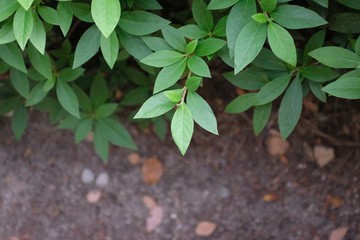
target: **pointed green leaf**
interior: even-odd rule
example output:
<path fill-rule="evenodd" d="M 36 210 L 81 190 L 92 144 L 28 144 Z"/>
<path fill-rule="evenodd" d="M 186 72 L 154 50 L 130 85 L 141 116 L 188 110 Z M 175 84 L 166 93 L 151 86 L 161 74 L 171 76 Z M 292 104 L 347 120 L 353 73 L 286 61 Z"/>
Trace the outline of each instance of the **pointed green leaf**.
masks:
<path fill-rule="evenodd" d="M 68 84 L 67 82 L 63 81 L 60 79 L 58 79 L 56 87 L 56 91 L 59 102 L 64 109 L 68 112 L 75 117 L 79 118 L 80 117 L 78 100 L 74 91 Z"/>
<path fill-rule="evenodd" d="M 169 87 L 175 84 L 180 78 L 183 74 L 186 67 L 186 60 L 185 58 L 172 65 L 166 67 L 161 70 L 158 75 L 155 81 L 154 89 L 154 93 L 156 93 L 168 88 Z"/>
<path fill-rule="evenodd" d="M 153 118 L 161 115 L 171 110 L 176 104 L 168 99 L 168 98 L 164 92 L 155 95 L 150 98 L 145 102 L 137 113 L 134 117 L 134 119 L 143 118 Z"/>
<path fill-rule="evenodd" d="M 116 32 L 114 32 L 116 31 L 112 32 L 108 38 L 106 38 L 103 36 L 101 36 L 100 43 L 101 51 L 108 66 L 112 69 L 118 57 L 119 49 L 119 40 L 118 40 Z"/>
<path fill-rule="evenodd" d="M 168 25 L 161 29 L 163 35 L 167 43 L 175 49 L 181 52 L 185 52 L 186 42 L 184 38 L 178 29 L 176 29 L 173 27 Z"/>
<path fill-rule="evenodd" d="M 115 28 L 119 21 L 121 13 L 121 9 L 120 2 L 119 0 L 92 0 L 91 3 L 91 13 L 96 25 L 97 25 L 100 30 L 106 39 L 107 38 L 108 38 Z"/>
<path fill-rule="evenodd" d="M 242 70 L 250 63 L 254 60 L 261 50 L 266 38 L 266 24 L 262 24 L 252 21 L 244 27 L 239 34 L 235 46 L 235 74 Z"/>
<path fill-rule="evenodd" d="M 236 98 L 229 103 L 226 107 L 225 112 L 230 113 L 239 113 L 244 112 L 254 106 L 255 101 L 256 97 L 256 93 L 247 93 Z"/>
<path fill-rule="evenodd" d="M 18 4 L 19 2 L 20 4 L 26 11 L 29 10 L 30 7 L 34 0 L 17 0 Z"/>
<path fill-rule="evenodd" d="M 253 129 L 256 136 L 258 136 L 265 127 L 269 120 L 271 115 L 272 106 L 272 102 L 267 104 L 255 107 L 254 113 L 253 116 Z"/>
<path fill-rule="evenodd" d="M 217 52 L 223 47 L 225 46 L 226 42 L 226 41 L 220 39 L 214 38 L 208 38 L 204 40 L 198 42 L 195 52 L 196 55 L 201 57 L 204 56 L 209 56 Z"/>
<path fill-rule="evenodd" d="M 29 81 L 26 74 L 20 71 L 13 68 L 11 68 L 10 73 L 10 79 L 11 83 L 15 89 L 19 94 L 25 98 L 28 98 L 29 96 Z"/>
<path fill-rule="evenodd" d="M 299 77 L 297 76 L 292 82 L 289 87 L 285 93 L 280 105 L 279 112 L 279 121 L 278 119 L 279 124 L 280 132 L 283 139 L 286 139 L 294 129 L 299 121 L 302 109 L 302 102 L 303 96 L 301 82 Z"/>
<path fill-rule="evenodd" d="M 190 110 L 194 120 L 199 125 L 206 130 L 218 136 L 217 122 L 216 118 L 211 108 L 208 104 L 200 95 L 195 92 L 188 92 L 187 95 L 187 100 L 186 102 L 189 109 Z"/>
<path fill-rule="evenodd" d="M 183 103 L 176 110 L 171 122 L 171 130 L 172 136 L 182 155 L 185 155 L 187 149 L 190 143 L 193 134 L 194 128 L 194 123 L 191 112 L 185 103 Z"/>
<path fill-rule="evenodd" d="M 360 64 L 360 56 L 353 52 L 347 49 L 341 47 L 329 46 L 330 47 L 325 47 L 319 48 L 309 53 L 309 57 L 310 56 L 314 58 L 321 63 L 327 66 L 335 68 L 357 68 Z"/>
<path fill-rule="evenodd" d="M 293 39 L 289 32 L 282 27 L 275 23 L 272 22 L 268 24 L 268 38 L 269 44 L 273 52 L 277 57 L 293 66 L 297 66 L 297 57 L 295 44 Z"/>
<path fill-rule="evenodd" d="M 183 58 L 185 57 L 184 54 L 174 51 L 168 50 L 161 50 L 153 53 L 141 60 L 141 62 L 147 65 L 155 67 L 164 67 L 169 66 L 179 61 Z"/>
<path fill-rule="evenodd" d="M 37 71 L 47 79 L 51 79 L 53 78 L 52 71 L 52 66 L 50 58 L 48 54 L 46 53 L 43 55 L 36 50 L 35 47 L 30 44 L 28 48 L 28 54 L 30 61 L 32 65 L 35 69 Z"/>
<path fill-rule="evenodd" d="M 33 16 L 31 11 L 25 11 L 24 8 L 18 8 L 14 16 L 13 25 L 14 34 L 17 41 L 21 49 L 24 50 L 26 44 L 29 39 L 32 32 L 33 26 Z"/>
<path fill-rule="evenodd" d="M 27 73 L 27 71 L 23 58 L 21 51 L 18 48 L 15 43 L 8 43 L 10 44 L 0 45 L 0 58 L 5 62 L 11 66 L 25 73 Z"/>
<path fill-rule="evenodd" d="M 256 95 L 255 103 L 253 104 L 257 106 L 266 104 L 271 102 L 281 95 L 286 89 L 290 82 L 291 75 L 286 74 L 276 78 L 273 80 L 264 85 Z"/>
<path fill-rule="evenodd" d="M 89 60 L 91 58 L 98 52 L 100 45 L 100 32 L 94 24 L 93 26 L 86 30 L 82 36 L 81 37 L 76 47 L 73 65 L 73 69 L 78 67 Z"/>
<path fill-rule="evenodd" d="M 199 76 L 211 78 L 211 74 L 208 66 L 205 61 L 201 58 L 197 56 L 194 55 L 194 56 L 189 57 L 187 61 L 187 65 L 190 70 L 190 71 Z"/>
<path fill-rule="evenodd" d="M 21 102 L 14 110 L 11 122 L 11 127 L 16 139 L 19 140 L 24 133 L 26 128 L 28 117 L 27 111 L 25 107 Z"/>
<path fill-rule="evenodd" d="M 109 141 L 104 137 L 104 133 L 103 129 L 96 124 L 95 126 L 94 135 L 94 140 L 93 142 L 96 154 L 99 155 L 103 162 L 107 163 L 109 156 Z"/>
<path fill-rule="evenodd" d="M 360 77 L 348 77 L 344 76 L 346 77 L 341 77 L 334 82 L 329 84 L 323 88 L 321 89 L 329 94 L 340 98 L 353 99 L 360 99 Z"/>
<path fill-rule="evenodd" d="M 68 6 L 69 6 L 69 4 L 65 2 L 59 2 L 57 6 L 57 11 L 59 19 L 59 25 L 62 32 L 64 36 L 66 36 L 71 26 L 73 17 L 73 13 L 70 10 Z"/>
<path fill-rule="evenodd" d="M 46 34 L 44 26 L 38 15 L 34 13 L 33 18 L 33 27 L 32 32 L 29 39 L 30 41 L 37 50 L 42 54 L 44 54 L 45 50 L 46 40 Z"/>
<path fill-rule="evenodd" d="M 224 9 L 229 7 L 237 3 L 240 0 L 211 0 L 207 8 L 209 10 L 213 10 Z"/>
<path fill-rule="evenodd" d="M 76 144 L 79 143 L 86 138 L 91 131 L 92 129 L 93 124 L 93 120 L 90 118 L 86 118 L 82 120 L 81 120 L 77 127 L 76 126 L 75 135 L 75 142 Z"/>

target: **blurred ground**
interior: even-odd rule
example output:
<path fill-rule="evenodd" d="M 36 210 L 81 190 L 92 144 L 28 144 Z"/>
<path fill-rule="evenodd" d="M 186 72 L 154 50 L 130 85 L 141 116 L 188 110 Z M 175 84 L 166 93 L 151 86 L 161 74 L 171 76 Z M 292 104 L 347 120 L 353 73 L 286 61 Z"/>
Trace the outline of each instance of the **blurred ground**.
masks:
<path fill-rule="evenodd" d="M 141 164 L 133 164 L 127 159 L 132 152 L 112 147 L 109 164 L 105 165 L 97 158 L 89 141 L 74 146 L 72 133 L 57 129 L 49 124 L 44 115 L 32 112 L 30 123 L 25 136 L 17 143 L 12 136 L 8 119 L 0 119 L 0 240 L 76 240 L 80 239 L 113 240 L 171 239 L 176 240 L 205 239 L 234 240 L 238 239 L 255 240 L 308 240 L 337 239 L 354 240 L 360 240 L 360 167 L 359 148 L 352 146 L 335 146 L 336 158 L 321 169 L 308 152 L 317 143 L 327 144 L 317 135 L 313 135 L 308 125 L 302 123 L 289 140 L 290 149 L 281 157 L 271 156 L 265 146 L 271 132 L 268 128 L 258 139 L 254 137 L 246 114 L 233 116 L 225 114 L 218 115 L 220 136 L 212 136 L 198 128 L 186 157 L 180 156 L 170 137 L 163 143 L 152 134 L 143 133 L 134 126 L 129 127 L 139 147 L 139 154 L 144 160 L 155 156 L 164 165 L 163 175 L 153 186 L 144 182 Z M 163 218 L 151 233 L 147 231 L 146 222 L 150 212 L 143 201 L 144 197 L 155 201 L 163 212 Z M 99 188 L 94 182 L 86 184 L 81 181 L 81 175 L 84 168 L 90 168 L 97 177 L 103 171 L 110 177 L 109 183 Z M 195 230 L 198 222 L 209 221 L 215 224 L 215 230 L 209 233 L 207 237 L 201 237 Z M 101 191 L 101 196 L 92 203 L 87 202 L 87 193 L 93 190 Z"/>

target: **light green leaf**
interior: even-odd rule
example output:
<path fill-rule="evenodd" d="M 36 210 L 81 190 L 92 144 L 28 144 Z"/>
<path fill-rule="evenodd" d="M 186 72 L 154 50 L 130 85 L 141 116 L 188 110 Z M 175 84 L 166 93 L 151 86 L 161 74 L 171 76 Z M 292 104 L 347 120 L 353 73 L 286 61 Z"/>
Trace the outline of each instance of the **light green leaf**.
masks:
<path fill-rule="evenodd" d="M 293 39 L 289 32 L 287 31 L 282 27 L 275 23 L 272 22 L 268 24 L 268 38 L 269 44 L 273 52 L 277 57 L 293 66 L 297 66 L 297 57 L 295 44 Z"/>
<path fill-rule="evenodd" d="M 14 16 L 13 25 L 14 34 L 17 41 L 21 49 L 24 50 L 26 44 L 29 39 L 32 32 L 33 26 L 33 16 L 31 11 L 25 11 L 24 8 L 18 8 Z"/>
<path fill-rule="evenodd" d="M 283 139 L 286 139 L 294 129 L 299 121 L 302 109 L 302 102 L 303 96 L 301 82 L 299 77 L 297 76 L 292 82 L 289 87 L 285 93 L 280 105 L 279 112 L 279 121 L 278 119 L 279 124 L 280 132 Z"/>
<path fill-rule="evenodd" d="M 325 47 L 319 48 L 309 53 L 309 57 L 310 56 L 314 58 L 321 63 L 327 66 L 335 68 L 357 68 L 360 64 L 360 56 L 355 53 L 351 51 L 341 47 L 329 46 L 330 47 Z"/>
<path fill-rule="evenodd" d="M 193 76 L 189 78 L 186 81 L 185 85 L 188 90 L 193 92 L 197 90 L 200 86 L 202 82 L 202 78 L 201 77 Z"/>
<path fill-rule="evenodd" d="M 4 0 L 0 1 L 0 22 L 4 21 L 4 20 L 9 18 L 19 7 L 19 3 L 17 1 L 11 0 Z"/>
<path fill-rule="evenodd" d="M 92 0 L 91 3 L 91 13 L 96 25 L 97 25 L 100 30 L 106 39 L 107 38 L 108 38 L 115 28 L 119 21 L 121 13 L 121 9 L 120 2 L 119 0 Z"/>
<path fill-rule="evenodd" d="M 250 63 L 254 60 L 261 50 L 266 39 L 266 24 L 261 24 L 252 20 L 240 31 L 235 44 L 235 74 L 242 70 Z"/>
<path fill-rule="evenodd" d="M 187 60 L 187 65 L 191 72 L 199 76 L 211 78 L 211 74 L 208 66 L 205 61 L 201 58 L 195 55 L 190 57 Z"/>
<path fill-rule="evenodd" d="M 277 4 L 277 0 L 261 0 L 260 3 L 260 5 L 263 11 L 266 12 L 271 12 L 275 9 Z"/>
<path fill-rule="evenodd" d="M 173 27 L 168 25 L 161 29 L 161 30 L 164 37 L 167 43 L 172 47 L 177 50 L 181 52 L 185 52 L 186 42 L 184 38 L 178 29 L 176 29 Z"/>
<path fill-rule="evenodd" d="M 253 116 L 253 129 L 256 136 L 258 136 L 266 126 L 270 118 L 271 114 L 272 107 L 272 103 L 269 103 L 267 104 L 255 107 L 254 113 Z"/>
<path fill-rule="evenodd" d="M 291 29 L 296 29 L 311 28 L 323 25 L 327 23 L 324 19 L 315 12 L 309 9 L 300 6 L 294 5 L 281 5 L 276 8 L 276 10 L 270 14 L 273 19 L 279 24 L 286 28 Z"/>
<path fill-rule="evenodd" d="M 153 53 L 141 60 L 141 62 L 147 65 L 155 67 L 164 67 L 169 66 L 179 61 L 183 58 L 185 57 L 185 55 L 181 53 L 175 51 L 167 50 L 161 50 Z"/>
<path fill-rule="evenodd" d="M 200 95 L 195 92 L 188 92 L 186 102 L 189 109 L 190 110 L 194 120 L 199 125 L 206 130 L 214 134 L 218 135 L 217 122 L 216 118 L 211 108 L 208 104 Z"/>
<path fill-rule="evenodd" d="M 78 100 L 74 91 L 68 84 L 67 82 L 63 81 L 60 79 L 58 79 L 56 87 L 56 91 L 59 102 L 64 109 L 69 113 L 75 117 L 80 118 L 79 107 Z"/>
<path fill-rule="evenodd" d="M 171 110 L 176 104 L 168 99 L 164 92 L 155 95 L 150 98 L 145 102 L 137 113 L 134 117 L 134 119 L 145 118 L 153 118 L 161 115 Z"/>
<path fill-rule="evenodd" d="M 118 57 L 119 49 L 119 41 L 116 32 L 114 32 L 116 31 L 112 32 L 108 38 L 106 38 L 102 35 L 100 39 L 100 45 L 102 53 L 106 62 L 111 69 L 112 69 Z"/>
<path fill-rule="evenodd" d="M 59 25 L 59 18 L 58 14 L 56 10 L 50 7 L 46 6 L 38 6 L 37 10 L 39 15 L 48 23 L 54 25 Z"/>
<path fill-rule="evenodd" d="M 15 37 L 13 30 L 13 23 L 12 19 L 8 21 L 1 27 L 0 32 L 0 44 L 4 44 L 12 42 L 16 40 Z"/>
<path fill-rule="evenodd" d="M 59 23 L 58 21 L 61 30 L 64 36 L 66 36 L 71 26 L 73 17 L 73 13 L 70 10 L 68 6 L 69 6 L 69 4 L 65 2 L 59 2 L 57 6 L 57 11 L 59 19 Z"/>
<path fill-rule="evenodd" d="M 158 75 L 155 81 L 154 89 L 154 93 L 156 93 L 168 88 L 169 87 L 175 84 L 180 78 L 184 72 L 184 71 L 186 67 L 186 60 L 184 57 L 183 59 L 176 63 L 172 65 L 166 67 L 161 70 Z"/>
<path fill-rule="evenodd" d="M 185 103 L 183 103 L 176 110 L 171 122 L 171 130 L 172 136 L 182 155 L 185 155 L 186 151 L 187 150 L 191 140 L 193 134 L 194 128 L 194 123 L 191 112 Z"/>
<path fill-rule="evenodd" d="M 228 113 L 239 113 L 244 112 L 254 106 L 255 101 L 256 97 L 256 93 L 247 93 L 236 98 L 229 103 L 226 107 L 225 111 Z"/>
<path fill-rule="evenodd" d="M 46 34 L 44 26 L 38 15 L 34 13 L 33 18 L 33 28 L 29 39 L 30 41 L 37 50 L 42 54 L 46 53 L 45 52 L 46 40 Z"/>
<path fill-rule="evenodd" d="M 21 6 L 27 11 L 28 11 L 30 7 L 34 0 L 17 0 L 18 4 L 19 2 Z"/>
<path fill-rule="evenodd" d="M 98 52 L 100 45 L 100 32 L 94 24 L 93 26 L 86 30 L 82 36 L 81 37 L 76 47 L 73 65 L 73 69 L 78 67 L 89 60 L 91 58 Z"/>
<path fill-rule="evenodd" d="M 77 79 L 84 73 L 85 69 L 81 68 L 74 68 L 76 69 L 68 68 L 63 68 L 59 73 L 59 78 L 60 78 L 64 81 L 69 82 L 73 81 Z"/>
<path fill-rule="evenodd" d="M 286 89 L 290 82 L 291 75 L 286 74 L 279 77 L 271 81 L 264 85 L 256 95 L 254 105 L 259 106 L 259 105 L 263 105 L 271 102 L 281 95 Z"/>
<path fill-rule="evenodd" d="M 177 89 L 173 90 L 169 90 L 164 92 L 168 99 L 173 102 L 177 103 L 181 101 L 182 97 L 183 97 L 184 89 Z"/>
<path fill-rule="evenodd" d="M 335 81 L 322 88 L 322 90 L 330 94 L 331 95 L 341 98 L 352 99 L 360 99 L 360 77 L 350 77 L 344 76 L 346 77 L 341 77 Z"/>
<path fill-rule="evenodd" d="M 226 41 L 220 39 L 214 38 L 207 38 L 207 39 L 199 41 L 196 48 L 195 53 L 196 55 L 201 57 L 204 56 L 209 56 L 215 53 L 225 46 L 226 42 Z"/>

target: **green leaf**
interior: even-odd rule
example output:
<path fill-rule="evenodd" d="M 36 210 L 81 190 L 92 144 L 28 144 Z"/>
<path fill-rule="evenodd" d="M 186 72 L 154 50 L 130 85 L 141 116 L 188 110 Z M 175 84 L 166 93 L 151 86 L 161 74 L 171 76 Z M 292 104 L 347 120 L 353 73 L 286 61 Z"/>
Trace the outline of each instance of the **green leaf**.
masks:
<path fill-rule="evenodd" d="M 86 22 L 93 23 L 94 21 L 91 15 L 91 5 L 86 3 L 79 3 L 71 2 L 68 7 L 73 14 L 79 19 L 82 21 Z"/>
<path fill-rule="evenodd" d="M 233 6 L 229 14 L 226 25 L 226 34 L 228 46 L 230 54 L 230 58 L 234 56 L 235 46 L 236 41 L 239 34 L 242 29 L 248 24 L 251 19 L 251 16 L 255 14 L 256 12 L 256 1 L 254 0 L 242 0 Z"/>
<path fill-rule="evenodd" d="M 193 118 L 196 123 L 206 130 L 214 134 L 218 135 L 217 122 L 216 118 L 211 108 L 208 104 L 200 95 L 195 92 L 188 92 L 186 102 L 188 107 L 191 112 Z"/>
<path fill-rule="evenodd" d="M 95 117 L 99 119 L 102 118 L 108 117 L 114 113 L 118 106 L 118 104 L 114 103 L 108 103 L 106 104 L 100 105 L 100 106 L 96 108 L 95 113 Z"/>
<path fill-rule="evenodd" d="M 198 26 L 202 29 L 208 32 L 211 32 L 213 28 L 213 18 L 211 12 L 212 11 L 207 10 L 207 6 L 203 0 L 194 0 L 192 4 L 192 11 L 194 19 Z"/>
<path fill-rule="evenodd" d="M 157 117 L 153 122 L 153 124 L 154 130 L 157 136 L 163 141 L 165 141 L 166 136 L 168 127 L 167 124 L 167 122 L 161 117 Z"/>
<path fill-rule="evenodd" d="M 21 98 L 17 96 L 15 97 L 11 97 L 2 99 L 0 102 L 0 116 L 11 111 L 17 107 L 21 101 Z"/>
<path fill-rule="evenodd" d="M 65 2 L 59 2 L 57 6 L 57 11 L 59 19 L 59 25 L 62 32 L 64 36 L 66 36 L 71 26 L 73 17 L 73 13 L 70 10 L 68 6 L 69 6 L 69 4 Z"/>
<path fill-rule="evenodd" d="M 145 102 L 137 113 L 134 117 L 134 119 L 145 118 L 153 118 L 161 115 L 171 110 L 171 109 L 177 104 L 169 100 L 164 92 L 155 95 L 150 98 Z"/>
<path fill-rule="evenodd" d="M 46 34 L 44 26 L 38 15 L 34 13 L 33 16 L 33 28 L 29 39 L 30 41 L 37 50 L 42 54 L 46 53 L 45 52 L 46 38 Z"/>
<path fill-rule="evenodd" d="M 250 63 L 254 60 L 261 50 L 264 43 L 266 39 L 266 24 L 261 24 L 256 22 L 252 20 L 252 21 L 247 24 L 240 32 L 237 38 L 235 45 L 235 74 L 242 70 Z"/>
<path fill-rule="evenodd" d="M 77 126 L 75 132 L 75 143 L 77 144 L 84 140 L 88 135 L 91 132 L 93 124 L 93 120 L 90 118 L 85 118 L 84 120 L 83 118 Z"/>
<path fill-rule="evenodd" d="M 326 94 L 322 89 L 323 87 L 322 83 L 319 82 L 309 81 L 309 86 L 312 92 L 316 97 L 317 98 L 321 101 L 325 103 L 327 102 L 327 98 Z"/>
<path fill-rule="evenodd" d="M 297 57 L 295 44 L 293 39 L 289 32 L 277 24 L 272 22 L 268 24 L 268 38 L 269 44 L 273 52 L 277 57 L 293 66 L 297 66 Z"/>
<path fill-rule="evenodd" d="M 21 49 L 24 50 L 26 44 L 30 37 L 33 27 L 33 16 L 31 11 L 25 11 L 24 8 L 18 8 L 14 16 L 13 25 L 14 34 L 17 41 Z"/>
<path fill-rule="evenodd" d="M 20 71 L 13 68 L 11 68 L 10 73 L 10 79 L 11 83 L 17 92 L 22 96 L 27 99 L 29 96 L 29 81 L 26 74 Z"/>
<path fill-rule="evenodd" d="M 91 101 L 89 97 L 82 88 L 81 88 L 75 84 L 73 84 L 72 87 L 76 95 L 79 102 L 79 106 L 81 110 L 87 113 L 93 113 L 93 109 Z"/>
<path fill-rule="evenodd" d="M 25 73 L 27 73 L 27 71 L 23 58 L 21 51 L 17 48 L 16 44 L 12 43 L 8 43 L 10 44 L 0 45 L 0 58 L 5 62 L 11 66 Z"/>
<path fill-rule="evenodd" d="M 1 1 L 0 2 L 0 22 L 1 22 L 7 19 L 19 8 L 19 4 L 17 1 L 11 0 L 3 0 Z"/>
<path fill-rule="evenodd" d="M 4 44 L 12 42 L 16 40 L 15 37 L 13 30 L 13 23 L 12 19 L 3 24 L 0 30 L 0 44 Z"/>
<path fill-rule="evenodd" d="M 222 17 L 217 23 L 214 28 L 212 35 L 216 37 L 226 37 L 226 28 L 227 20 L 228 16 L 226 15 Z"/>
<path fill-rule="evenodd" d="M 225 111 L 225 112 L 230 113 L 239 113 L 244 112 L 249 109 L 254 105 L 256 98 L 256 93 L 248 93 L 238 97 L 233 100 L 226 106 Z"/>
<path fill-rule="evenodd" d="M 79 78 L 84 73 L 85 69 L 81 68 L 74 68 L 76 69 L 68 68 L 63 68 L 59 73 L 59 78 L 60 78 L 64 81 L 69 82 L 73 81 Z"/>
<path fill-rule="evenodd" d="M 14 110 L 11 122 L 11 127 L 16 139 L 19 140 L 24 133 L 25 131 L 28 119 L 28 116 L 27 111 L 25 107 L 21 102 Z"/>
<path fill-rule="evenodd" d="M 174 50 L 165 40 L 165 39 L 159 37 L 149 36 L 144 36 L 146 37 L 142 37 L 142 39 L 149 48 L 154 51 L 167 50 Z"/>
<path fill-rule="evenodd" d="M 281 95 L 286 89 L 289 84 L 291 76 L 291 75 L 286 74 L 276 78 L 263 86 L 257 94 L 254 103 L 257 106 L 266 104 L 271 102 Z"/>
<path fill-rule="evenodd" d="M 183 36 L 190 39 L 200 39 L 204 38 L 208 36 L 208 32 L 207 32 L 199 27 L 199 26 L 194 24 L 191 24 L 183 26 L 178 29 Z"/>
<path fill-rule="evenodd" d="M 360 77 L 351 77 L 343 76 L 338 79 L 332 83 L 329 84 L 323 88 L 321 89 L 329 94 L 340 98 L 353 99 L 360 99 Z"/>
<path fill-rule="evenodd" d="M 284 71 L 288 71 L 287 65 L 277 57 L 275 55 L 272 51 L 266 48 L 263 48 L 255 59 L 255 60 L 251 63 L 257 67 L 268 70 Z"/>
<path fill-rule="evenodd" d="M 253 116 L 253 129 L 256 136 L 258 136 L 266 126 L 270 118 L 271 114 L 272 107 L 272 103 L 269 103 L 267 104 L 255 107 L 254 113 Z"/>
<path fill-rule="evenodd" d="M 100 39 L 100 45 L 102 53 L 106 62 L 111 69 L 112 69 L 118 57 L 119 49 L 119 40 L 118 40 L 116 32 L 112 32 L 108 38 L 106 38 L 102 35 Z"/>
<path fill-rule="evenodd" d="M 345 49 L 341 47 L 330 46 L 328 47 L 323 47 L 315 50 L 309 53 L 309 57 L 310 56 L 314 58 L 321 63 L 327 66 L 335 68 L 357 68 L 360 64 L 360 56 L 353 52 L 349 50 Z"/>
<path fill-rule="evenodd" d="M 20 4 L 26 11 L 29 10 L 30 7 L 34 0 L 17 0 L 18 4 L 19 2 Z"/>
<path fill-rule="evenodd" d="M 148 10 L 158 10 L 162 9 L 161 5 L 156 1 L 158 0 L 136 0 L 135 3 L 135 5 L 143 9 Z"/>
<path fill-rule="evenodd" d="M 53 78 L 52 71 L 52 67 L 50 58 L 48 54 L 46 53 L 43 55 L 36 50 L 35 47 L 30 44 L 28 48 L 28 54 L 30 61 L 32 65 L 35 69 L 37 71 L 47 79 L 51 79 Z"/>
<path fill-rule="evenodd" d="M 90 97 L 93 107 L 96 108 L 101 105 L 105 103 L 109 93 L 108 94 L 108 89 L 107 84 L 104 78 L 98 75 L 99 76 L 96 76 L 91 86 L 90 91 Z"/>
<path fill-rule="evenodd" d="M 119 22 L 119 25 L 124 31 L 133 35 L 141 36 L 150 34 L 155 32 L 159 30 L 169 24 L 170 24 L 170 21 L 164 19 L 155 14 L 145 11 L 124 11 L 126 12 L 122 12 L 122 14 L 121 18 Z"/>
<path fill-rule="evenodd" d="M 63 81 L 60 79 L 58 79 L 56 87 L 56 91 L 59 102 L 64 109 L 69 113 L 75 117 L 80 118 L 79 107 L 78 100 L 74 91 L 68 84 L 67 82 Z"/>
<path fill-rule="evenodd" d="M 171 130 L 172 136 L 182 155 L 185 155 L 186 152 L 190 143 L 193 134 L 194 128 L 194 123 L 191 112 L 185 103 L 183 103 L 176 110 L 171 122 Z"/>
<path fill-rule="evenodd" d="M 264 13 L 256 13 L 258 14 L 254 14 L 252 17 L 252 20 L 253 18 L 256 22 L 261 23 L 266 23 L 268 22 L 268 18 L 266 17 Z"/>
<path fill-rule="evenodd" d="M 187 59 L 187 65 L 191 72 L 199 76 L 211 78 L 211 74 L 208 66 L 205 61 L 201 58 L 197 56 L 192 56 Z"/>
<path fill-rule="evenodd" d="M 196 55 L 201 57 L 204 56 L 209 56 L 215 53 L 221 49 L 226 43 L 226 41 L 220 39 L 214 38 L 207 38 L 207 39 L 199 41 L 196 48 L 195 53 Z"/>
<path fill-rule="evenodd" d="M 39 15 L 48 23 L 52 25 L 59 25 L 59 18 L 58 14 L 56 10 L 50 7 L 46 6 L 38 6 L 37 10 Z"/>
<path fill-rule="evenodd" d="M 286 28 L 291 29 L 298 29 L 311 28 L 323 25 L 327 23 L 324 19 L 315 12 L 306 8 L 300 6 L 294 5 L 281 5 L 276 8 L 276 10 L 270 14 L 273 19 L 279 24 Z"/>
<path fill-rule="evenodd" d="M 109 142 L 103 135 L 104 133 L 100 126 L 99 128 L 97 123 L 95 126 L 94 135 L 94 140 L 93 142 L 96 154 L 100 156 L 100 157 L 105 163 L 108 161 L 109 153 Z"/>
<path fill-rule="evenodd" d="M 277 4 L 277 0 L 261 0 L 260 3 L 260 5 L 263 11 L 266 12 L 271 12 L 275 9 Z"/>
<path fill-rule="evenodd" d="M 299 77 L 297 76 L 292 82 L 289 87 L 285 93 L 280 105 L 279 114 L 279 126 L 281 135 L 283 139 L 286 139 L 294 129 L 299 121 L 302 109 L 302 100 L 303 96 L 301 82 Z"/>
<path fill-rule="evenodd" d="M 339 73 L 338 73 L 327 67 L 321 66 L 306 66 L 301 69 L 300 70 L 300 74 L 306 78 L 313 81 L 318 82 L 324 82 L 332 80 L 338 77 L 339 77 Z"/>
<path fill-rule="evenodd" d="M 208 10 L 213 10 L 224 9 L 232 6 L 238 2 L 240 1 L 238 0 L 211 0 L 208 6 L 207 7 Z"/>
<path fill-rule="evenodd" d="M 176 89 L 174 90 L 169 90 L 164 92 L 167 98 L 171 101 L 176 103 L 180 102 L 181 98 L 182 99 L 184 91 L 184 89 Z"/>
<path fill-rule="evenodd" d="M 108 38 L 110 35 L 114 30 L 119 21 L 121 13 L 121 9 L 120 2 L 119 0 L 92 0 L 91 3 L 91 13 L 96 25 L 97 25 L 100 30 L 105 38 Z"/>
<path fill-rule="evenodd" d="M 343 12 L 332 15 L 329 19 L 329 30 L 330 30 L 342 33 L 351 34 L 360 33 L 360 25 L 359 27 L 360 21 L 360 14 L 351 12 Z"/>
<path fill-rule="evenodd" d="M 87 29 L 81 37 L 76 47 L 73 65 L 73 68 L 76 68 L 88 61 L 91 58 L 98 52 L 100 45 L 100 32 L 95 25 L 94 25 Z"/>
<path fill-rule="evenodd" d="M 156 93 L 168 88 L 169 87 L 173 85 L 180 79 L 183 74 L 186 67 L 186 60 L 184 57 L 183 59 L 176 63 L 172 65 L 166 67 L 161 70 L 158 75 L 155 81 L 154 89 L 154 93 Z"/>
<path fill-rule="evenodd" d="M 153 53 L 141 60 L 141 62 L 147 65 L 155 67 L 165 67 L 174 64 L 179 61 L 183 58 L 185 57 L 185 55 L 181 53 L 175 51 L 165 50 L 161 50 Z"/>
<path fill-rule="evenodd" d="M 123 147 L 134 150 L 137 150 L 137 148 L 128 132 L 124 127 L 119 121 L 112 118 L 105 118 L 97 121 L 97 125 L 96 127 L 101 129 L 102 131 L 103 136 L 113 144 L 120 147 Z"/>
<path fill-rule="evenodd" d="M 129 34 L 124 31 L 119 31 L 119 38 L 121 42 L 121 43 L 128 53 L 130 54 L 135 58 L 139 60 L 144 58 L 152 53 L 152 50 L 145 44 L 144 40 L 140 37 L 134 36 Z"/>
<path fill-rule="evenodd" d="M 167 43 L 172 47 L 177 50 L 181 52 L 185 52 L 186 44 L 186 42 L 184 38 L 180 32 L 176 29 L 168 25 L 161 29 L 161 30 L 164 37 Z"/>
<path fill-rule="evenodd" d="M 195 50 L 197 46 L 198 42 L 198 40 L 196 39 L 194 40 L 190 41 L 192 42 L 187 43 L 186 48 L 186 52 L 187 54 L 191 54 L 194 53 Z"/>
<path fill-rule="evenodd" d="M 344 5 L 345 6 L 355 9 L 360 10 L 360 2 L 351 0 L 338 0 L 336 1 Z"/>
<path fill-rule="evenodd" d="M 202 78 L 201 77 L 193 76 L 189 78 L 186 81 L 185 85 L 188 90 L 194 92 L 198 89 L 202 82 Z"/>
<path fill-rule="evenodd" d="M 47 93 L 44 89 L 44 82 L 39 82 L 32 88 L 29 94 L 29 96 L 26 102 L 26 106 L 31 106 L 39 103 L 46 97 Z"/>
<path fill-rule="evenodd" d="M 325 8 L 328 8 L 329 3 L 328 0 L 312 0 L 321 6 Z"/>

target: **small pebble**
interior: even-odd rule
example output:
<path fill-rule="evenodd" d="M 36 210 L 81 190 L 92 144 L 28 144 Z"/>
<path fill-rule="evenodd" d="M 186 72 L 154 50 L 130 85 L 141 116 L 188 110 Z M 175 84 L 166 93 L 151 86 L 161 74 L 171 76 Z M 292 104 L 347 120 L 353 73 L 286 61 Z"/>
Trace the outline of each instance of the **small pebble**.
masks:
<path fill-rule="evenodd" d="M 107 173 L 103 172 L 97 177 L 96 181 L 96 185 L 100 187 L 102 187 L 106 186 L 109 182 L 109 177 Z"/>
<path fill-rule="evenodd" d="M 224 198 L 228 198 L 230 195 L 231 194 L 229 189 L 225 187 L 221 187 L 219 193 L 220 191 L 220 197 L 226 199 Z"/>
<path fill-rule="evenodd" d="M 81 180 L 82 182 L 86 184 L 88 184 L 92 182 L 93 182 L 94 178 L 94 174 L 93 171 L 87 168 L 86 168 L 82 171 Z"/>
<path fill-rule="evenodd" d="M 92 203 L 97 203 L 100 199 L 101 198 L 101 194 L 100 190 L 92 190 L 90 191 L 89 191 L 86 197 L 88 202 L 94 204 Z"/>

